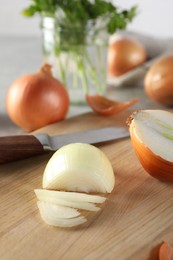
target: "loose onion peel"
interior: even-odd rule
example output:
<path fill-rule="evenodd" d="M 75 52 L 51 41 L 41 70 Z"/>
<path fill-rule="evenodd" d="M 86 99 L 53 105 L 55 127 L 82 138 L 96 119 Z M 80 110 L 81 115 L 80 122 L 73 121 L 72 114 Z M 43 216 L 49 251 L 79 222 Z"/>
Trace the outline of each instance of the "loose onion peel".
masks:
<path fill-rule="evenodd" d="M 109 116 L 117 114 L 128 108 L 138 102 L 138 99 L 134 99 L 130 101 L 124 102 L 119 102 L 112 100 L 100 95 L 87 95 L 86 98 L 88 104 L 92 109 L 95 112 L 100 115 L 105 116 Z"/>
<path fill-rule="evenodd" d="M 160 247 L 159 250 L 159 260 L 173 260 L 173 247 L 167 242 L 163 242 Z"/>

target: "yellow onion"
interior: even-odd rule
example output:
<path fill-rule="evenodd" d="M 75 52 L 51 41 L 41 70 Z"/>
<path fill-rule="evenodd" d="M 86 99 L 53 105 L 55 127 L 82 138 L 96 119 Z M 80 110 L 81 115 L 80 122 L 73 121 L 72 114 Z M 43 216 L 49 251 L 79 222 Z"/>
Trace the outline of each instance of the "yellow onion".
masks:
<path fill-rule="evenodd" d="M 139 160 L 146 171 L 153 177 L 163 181 L 173 181 L 173 155 L 172 151 L 173 133 L 173 114 L 169 112 L 161 110 L 142 110 L 134 113 L 131 116 L 128 120 L 129 127 L 132 144 L 135 152 Z"/>
<path fill-rule="evenodd" d="M 48 64 L 44 64 L 39 71 L 34 73 L 25 75 L 15 80 L 11 85 L 7 93 L 6 100 L 6 105 L 8 114 L 12 121 L 17 125 L 29 131 L 35 130 L 44 126 L 64 119 L 68 111 L 69 107 L 69 97 L 64 85 L 59 81 L 52 76 L 51 70 L 51 66 Z"/>
<path fill-rule="evenodd" d="M 173 55 L 169 55 L 161 58 L 152 65 L 147 73 L 145 77 L 144 84 L 144 88 L 146 93 L 150 98 L 159 103 L 163 105 L 169 106 L 173 106 Z"/>
<path fill-rule="evenodd" d="M 143 46 L 141 44 L 134 40 L 126 38 L 122 38 L 110 43 L 108 50 L 108 74 L 111 76 L 119 76 L 133 69 L 143 63 L 147 60 L 147 52 Z"/>

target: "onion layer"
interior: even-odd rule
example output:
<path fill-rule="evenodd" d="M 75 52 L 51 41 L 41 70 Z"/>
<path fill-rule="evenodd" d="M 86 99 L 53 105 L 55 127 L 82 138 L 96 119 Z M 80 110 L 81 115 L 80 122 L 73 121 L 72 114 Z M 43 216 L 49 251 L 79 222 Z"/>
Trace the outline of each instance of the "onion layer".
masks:
<path fill-rule="evenodd" d="M 68 216 L 72 216 L 74 212 L 74 209 L 62 207 L 49 203 L 43 202 L 44 201 L 39 201 L 37 204 L 42 218 L 48 225 L 62 227 L 66 227 L 64 228 L 80 225 L 86 222 L 87 220 L 86 218 L 82 216 L 78 216 L 70 217 Z M 66 214 L 66 216 L 64 216 L 64 211 Z M 59 214 L 62 214 L 62 216 L 59 216 Z M 61 211 L 60 209 L 61 207 Z M 58 215 L 57 213 L 58 211 Z M 59 212 L 60 211 L 62 212 Z"/>
<path fill-rule="evenodd" d="M 44 200 L 44 198 L 55 199 L 62 199 L 75 202 L 82 202 L 97 203 L 101 203 L 105 202 L 106 198 L 102 196 L 87 194 L 83 193 L 71 192 L 67 192 L 51 190 L 37 189 L 35 189 L 35 192 L 38 198 L 42 200 Z"/>
<path fill-rule="evenodd" d="M 80 216 L 80 212 L 77 209 L 56 204 L 45 201 L 40 201 L 40 199 L 37 203 L 38 207 L 45 207 L 48 212 L 49 210 L 49 215 L 52 217 L 56 216 L 56 218 L 60 218 L 63 219 L 68 218 L 72 218 Z"/>
<path fill-rule="evenodd" d="M 87 199 L 87 194 L 85 199 L 85 194 L 81 194 L 81 199 L 80 197 L 80 193 L 76 194 L 75 193 L 65 192 L 68 193 L 64 196 L 63 197 L 59 191 L 54 191 L 46 190 L 42 189 L 44 190 L 35 190 L 37 197 L 40 201 L 43 201 L 51 203 L 57 205 L 59 205 L 73 208 L 86 210 L 91 211 L 98 211 L 100 208 L 96 206 L 93 202 L 89 202 Z M 101 200 L 103 203 L 105 200 L 106 199 Z M 94 196 L 95 195 L 90 195 L 91 197 Z M 76 195 L 77 199 L 75 199 L 75 197 Z M 71 199 L 71 195 L 72 193 L 72 197 Z M 100 201 L 99 198 L 98 201 Z M 91 198 L 89 199 L 92 200 Z M 93 199 L 94 201 L 94 198 Z"/>

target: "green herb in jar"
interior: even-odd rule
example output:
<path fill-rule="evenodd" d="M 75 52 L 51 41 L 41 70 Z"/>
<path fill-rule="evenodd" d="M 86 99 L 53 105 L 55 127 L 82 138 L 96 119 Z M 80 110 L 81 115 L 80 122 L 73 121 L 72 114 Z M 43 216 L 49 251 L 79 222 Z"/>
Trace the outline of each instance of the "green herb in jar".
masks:
<path fill-rule="evenodd" d="M 106 70 L 105 66 L 106 62 L 104 51 L 106 49 L 108 36 L 119 30 L 125 29 L 128 23 L 131 22 L 137 13 L 137 7 L 133 6 L 128 10 L 119 8 L 109 1 L 99 0 L 31 0 L 31 3 L 29 7 L 23 10 L 23 15 L 31 17 L 37 14 L 39 14 L 42 19 L 42 29 L 48 31 L 44 26 L 45 22 L 51 22 L 52 30 L 53 31 L 52 42 L 45 43 L 46 47 L 43 50 L 45 55 L 55 56 L 57 61 L 53 60 L 56 64 L 59 75 L 57 76 L 64 84 L 67 88 L 73 86 L 73 92 L 82 85 L 82 89 L 85 95 L 90 94 L 95 87 L 97 94 L 103 95 L 105 94 L 106 80 Z"/>

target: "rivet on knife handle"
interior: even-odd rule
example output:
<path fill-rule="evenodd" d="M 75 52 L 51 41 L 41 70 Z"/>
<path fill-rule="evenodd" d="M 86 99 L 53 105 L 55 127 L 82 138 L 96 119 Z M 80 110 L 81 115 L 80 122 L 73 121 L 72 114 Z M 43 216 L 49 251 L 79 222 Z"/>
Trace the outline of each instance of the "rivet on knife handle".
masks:
<path fill-rule="evenodd" d="M 19 135 L 15 136 L 10 136 L 0 137 L 0 164 L 27 158 L 32 156 L 41 154 L 45 152 L 45 151 L 42 145 L 37 139 L 37 138 L 32 135 Z"/>

